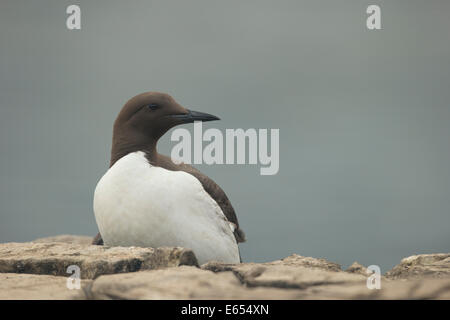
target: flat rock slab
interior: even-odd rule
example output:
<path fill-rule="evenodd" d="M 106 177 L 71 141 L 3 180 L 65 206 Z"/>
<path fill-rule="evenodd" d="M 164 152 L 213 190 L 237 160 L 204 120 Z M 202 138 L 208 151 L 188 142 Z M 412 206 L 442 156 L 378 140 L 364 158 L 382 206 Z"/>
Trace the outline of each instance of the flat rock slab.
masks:
<path fill-rule="evenodd" d="M 98 278 L 84 291 L 86 299 L 251 299 L 405 299 L 450 299 L 450 280 L 434 279 L 405 281 L 401 280 L 390 280 L 382 279 L 381 290 L 371 290 L 367 288 L 365 279 L 356 274 L 318 270 L 309 273 L 303 266 L 297 271 L 288 266 L 283 270 L 285 274 L 279 273 L 279 266 L 268 266 L 266 272 L 266 279 L 256 281 L 250 286 L 243 282 L 231 271 L 216 272 L 189 266 L 114 275 L 105 275 Z M 278 283 L 283 283 L 282 288 Z"/>
<path fill-rule="evenodd" d="M 365 287 L 367 277 L 359 274 L 351 274 L 342 271 L 339 265 L 328 261 L 324 259 L 319 259 L 308 257 L 304 257 L 297 255 L 293 255 L 284 259 L 266 263 L 243 263 L 234 265 L 230 264 L 223 264 L 212 262 L 202 265 L 202 269 L 217 272 L 233 272 L 238 279 L 248 287 L 272 287 L 288 289 L 303 289 L 315 286 L 348 283 L 354 283 Z"/>
<path fill-rule="evenodd" d="M 39 300 L 43 299 L 48 300 L 56 300 L 79 299 L 84 298 L 84 288 L 88 287 L 92 280 L 82 280 L 80 289 L 68 289 L 67 284 L 67 278 L 63 277 L 44 275 L 23 274 L 11 273 L 0 273 L 0 300 Z"/>
<path fill-rule="evenodd" d="M 0 244 L 0 273 L 17 273 L 40 274 L 59 276 L 68 276 L 67 269 L 71 264 L 80 267 L 81 279 L 93 279 L 103 274 L 121 273 L 186 265 L 198 265 L 195 255 L 191 250 L 183 248 L 166 248 L 114 247 L 60 243 L 61 242 L 47 243 L 6 243 Z"/>
<path fill-rule="evenodd" d="M 244 285 L 230 272 L 226 272 L 216 273 L 189 266 L 182 266 L 175 268 L 171 268 L 133 273 L 102 276 L 95 280 L 86 292 L 86 298 L 91 299 L 300 299 L 306 296 L 300 291 L 283 290 L 276 288 L 249 288 Z"/>
<path fill-rule="evenodd" d="M 438 253 L 434 254 L 424 254 L 411 256 L 400 260 L 402 262 L 386 273 L 386 277 L 393 279 L 402 279 L 427 278 L 450 278 L 450 254 Z"/>

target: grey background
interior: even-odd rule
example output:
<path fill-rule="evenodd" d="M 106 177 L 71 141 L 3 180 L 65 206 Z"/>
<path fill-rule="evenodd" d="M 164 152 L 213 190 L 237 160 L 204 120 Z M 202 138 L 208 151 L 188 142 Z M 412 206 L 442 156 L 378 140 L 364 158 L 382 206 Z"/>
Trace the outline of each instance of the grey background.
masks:
<path fill-rule="evenodd" d="M 246 261 L 265 261 L 284 257 L 292 253 L 329 259 L 347 266 L 356 260 L 364 264 L 379 264 L 383 272 L 411 253 L 450 252 L 450 125 L 450 1 L 334 1 L 16 1 L 2 0 L 0 6 L 0 241 L 25 241 L 44 236 L 64 233 L 94 235 L 97 230 L 92 209 L 92 198 L 95 185 L 108 166 L 112 124 L 123 103 L 136 94 L 149 90 L 168 92 L 183 105 L 220 116 L 222 121 L 205 125 L 221 128 L 280 128 L 280 172 L 274 176 L 259 176 L 259 166 L 214 165 L 198 167 L 219 183 L 230 197 L 249 240 L 240 247 Z M 365 28 L 366 9 L 369 4 L 382 5 L 382 31 L 370 31 Z M 68 4 L 81 4 L 82 31 L 66 30 L 66 8 Z M 168 154 L 172 144 L 168 134 L 161 142 L 160 150 Z"/>

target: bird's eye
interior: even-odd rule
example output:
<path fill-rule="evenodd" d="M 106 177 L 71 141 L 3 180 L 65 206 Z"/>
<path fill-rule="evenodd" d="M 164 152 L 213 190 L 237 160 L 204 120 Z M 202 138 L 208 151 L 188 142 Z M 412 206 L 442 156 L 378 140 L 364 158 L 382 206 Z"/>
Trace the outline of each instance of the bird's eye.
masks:
<path fill-rule="evenodd" d="M 159 105 L 153 103 L 151 104 L 150 104 L 146 107 L 151 110 L 155 110 L 159 108 Z"/>

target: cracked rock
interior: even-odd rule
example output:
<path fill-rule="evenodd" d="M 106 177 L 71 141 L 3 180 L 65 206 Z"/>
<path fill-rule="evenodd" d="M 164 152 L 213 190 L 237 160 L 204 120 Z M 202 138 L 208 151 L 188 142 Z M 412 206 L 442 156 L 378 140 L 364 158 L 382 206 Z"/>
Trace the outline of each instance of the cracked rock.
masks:
<path fill-rule="evenodd" d="M 304 298 L 304 293 L 297 291 L 287 291 L 276 288 L 248 288 L 242 285 L 238 279 L 230 272 L 226 272 L 216 273 L 189 266 L 181 266 L 181 267 L 114 275 L 108 275 L 102 276 L 95 280 L 92 285 L 86 293 L 86 297 L 90 299 L 295 299 Z"/>
<path fill-rule="evenodd" d="M 117 247 L 71 244 L 56 242 L 52 243 L 6 243 L 0 244 L 0 273 L 17 273 L 44 274 L 58 276 L 68 276 L 67 271 L 68 266 L 75 265 L 80 267 L 81 279 L 92 279 L 104 274 L 120 273 L 185 265 L 198 265 L 195 255 L 191 250 L 182 248 L 163 248 Z"/>
<path fill-rule="evenodd" d="M 338 264 L 322 259 L 302 256 L 295 254 L 283 259 L 264 263 L 223 264 L 216 262 L 210 262 L 199 267 L 193 251 L 182 248 L 160 248 L 112 247 L 89 245 L 90 237 L 64 235 L 42 239 L 27 243 L 8 243 L 0 244 L 0 299 L 450 299 L 450 254 L 430 254 L 407 257 L 384 276 L 380 276 L 381 290 L 369 289 L 366 283 L 370 274 L 366 273 L 367 268 L 355 262 L 344 272 Z M 69 290 L 66 285 L 67 277 L 72 275 L 65 272 L 70 265 L 79 265 L 82 281 L 82 290 Z"/>

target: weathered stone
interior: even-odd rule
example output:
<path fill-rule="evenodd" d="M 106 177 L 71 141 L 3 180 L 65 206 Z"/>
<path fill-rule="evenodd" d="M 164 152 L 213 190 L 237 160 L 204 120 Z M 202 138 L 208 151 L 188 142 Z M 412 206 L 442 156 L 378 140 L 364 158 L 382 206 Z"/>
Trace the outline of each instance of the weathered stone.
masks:
<path fill-rule="evenodd" d="M 107 275 L 99 277 L 86 292 L 86 297 L 90 299 L 295 299 L 304 298 L 304 294 L 299 291 L 283 290 L 275 288 L 248 288 L 242 285 L 238 279 L 230 272 L 226 272 L 216 273 L 194 267 L 186 266 L 181 267 L 114 275 Z"/>
<path fill-rule="evenodd" d="M 320 285 L 329 285 L 343 283 L 357 282 L 365 285 L 366 277 L 359 275 L 350 274 L 340 271 L 328 271 L 317 268 L 310 268 L 299 266 L 276 264 L 264 264 L 246 263 L 237 265 L 224 265 L 223 269 L 216 266 L 212 269 L 210 264 L 201 266 L 206 270 L 211 270 L 217 272 L 232 271 L 242 283 L 250 287 L 271 287 L 291 289 L 304 289 L 308 287 Z"/>
<path fill-rule="evenodd" d="M 297 271 L 288 266 L 271 266 L 267 268 L 261 276 L 249 286 L 242 282 L 232 272 L 226 271 L 215 273 L 207 270 L 186 266 L 133 273 L 100 276 L 93 283 L 85 292 L 87 299 L 448 299 L 450 295 L 450 279 L 445 281 L 432 279 L 407 281 L 401 280 L 382 280 L 380 290 L 369 290 L 366 285 L 366 278 L 356 274 L 318 270 L 309 270 L 299 266 Z M 279 272 L 281 267 L 288 275 L 283 277 Z"/>
<path fill-rule="evenodd" d="M 232 264 L 221 264 L 216 262 L 212 262 L 202 265 L 202 269 L 218 272 L 231 271 L 245 284 L 252 287 L 259 286 L 285 288 L 305 288 L 312 285 L 319 284 L 330 284 L 345 281 L 362 281 L 363 279 L 359 276 L 355 277 L 342 272 L 340 265 L 323 259 L 305 257 L 294 254 L 283 259 L 265 263 L 243 263 L 234 265 Z M 330 271 L 334 277 L 329 277 Z M 333 273 L 341 273 L 336 275 Z"/>
<path fill-rule="evenodd" d="M 36 239 L 31 242 L 40 243 L 45 243 L 60 242 L 74 244 L 89 245 L 92 243 L 93 237 L 91 236 L 69 235 L 56 235 L 58 236 L 53 236 Z"/>
<path fill-rule="evenodd" d="M 0 272 L 7 273 L 20 273 L 43 274 L 62 276 L 67 276 L 66 270 L 69 265 L 76 265 L 80 267 L 82 279 L 92 279 L 103 274 L 130 272 L 183 265 L 197 265 L 196 257 L 191 250 L 180 248 L 156 248 L 124 247 L 111 247 L 90 245 L 68 244 L 57 242 L 53 243 L 8 243 L 0 244 Z"/>
<path fill-rule="evenodd" d="M 264 263 L 270 265 L 279 265 L 292 266 L 297 267 L 295 266 L 300 266 L 308 268 L 319 269 L 329 271 L 341 271 L 342 269 L 340 265 L 336 263 L 328 261 L 328 260 L 321 258 L 306 257 L 295 254 L 293 254 L 281 260 L 276 260 L 272 262 Z"/>
<path fill-rule="evenodd" d="M 338 263 L 331 262 L 325 259 L 319 258 L 306 257 L 295 254 L 293 254 L 285 258 L 269 262 L 261 263 L 243 263 L 235 265 L 233 264 L 225 264 L 213 261 L 202 265 L 202 269 L 208 270 L 216 272 L 227 271 L 233 271 L 236 267 L 249 265 L 266 266 L 279 265 L 284 266 L 299 267 L 303 267 L 313 269 L 319 269 L 329 271 L 342 271 L 341 267 Z"/>
<path fill-rule="evenodd" d="M 284 259 L 263 263 L 222 264 L 213 261 L 197 268 L 197 261 L 192 251 L 181 248 L 166 248 L 108 247 L 83 244 L 83 237 L 71 236 L 59 236 L 28 243 L 10 243 L 0 244 L 0 272 L 0 299 L 219 299 L 450 299 L 450 254 L 433 254 L 414 256 L 403 259 L 401 263 L 381 278 L 381 289 L 367 289 L 367 268 L 355 262 L 344 272 L 338 264 L 322 259 L 292 255 Z M 69 275 L 66 271 L 69 265 L 79 265 L 82 278 L 95 280 L 82 280 L 82 290 L 70 290 L 65 286 Z"/>
<path fill-rule="evenodd" d="M 355 261 L 353 264 L 348 267 L 345 271 L 349 273 L 353 273 L 360 274 L 365 276 L 369 276 L 371 274 L 366 267 L 362 265 Z"/>
<path fill-rule="evenodd" d="M 424 254 L 411 256 L 401 260 L 401 263 L 386 273 L 386 278 L 397 279 L 402 279 L 421 278 L 428 277 L 439 278 L 450 277 L 450 254 L 442 254 Z"/>
<path fill-rule="evenodd" d="M 34 300 L 47 299 L 57 300 L 74 299 L 79 299 L 84 297 L 83 289 L 87 287 L 93 280 L 81 280 L 81 289 L 68 289 L 66 284 L 67 282 L 67 278 L 63 277 L 43 275 L 21 274 L 13 273 L 0 273 L 0 300 L 26 300 L 30 299 Z"/>
<path fill-rule="evenodd" d="M 389 299 L 396 299 L 400 300 L 411 299 L 450 299 L 450 280 L 435 279 L 399 280 L 387 280 L 382 277 L 381 284 L 381 289 L 368 289 L 365 284 L 354 282 L 345 282 L 337 284 L 328 285 L 312 286 L 305 289 L 304 293 L 308 299 L 344 299 L 359 300 L 376 299 L 380 300 Z"/>

